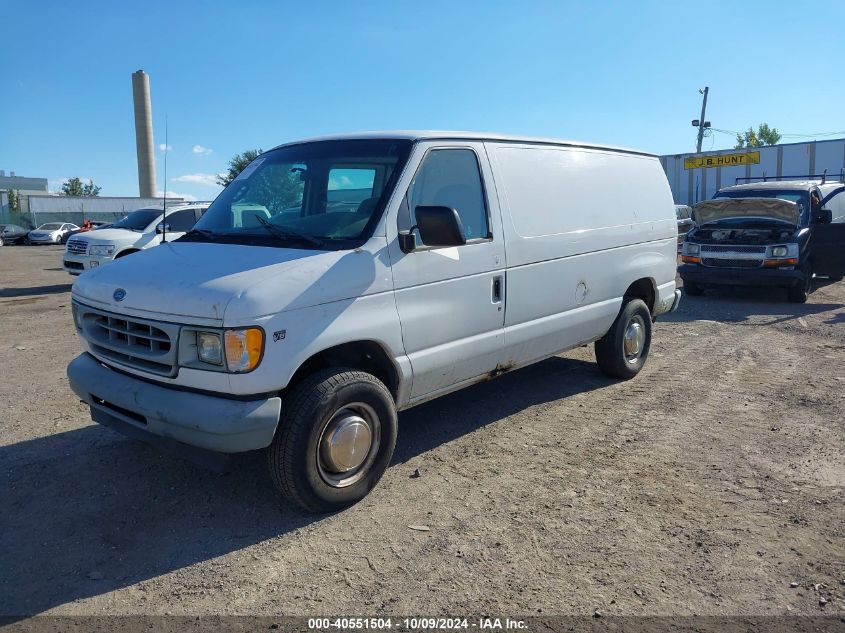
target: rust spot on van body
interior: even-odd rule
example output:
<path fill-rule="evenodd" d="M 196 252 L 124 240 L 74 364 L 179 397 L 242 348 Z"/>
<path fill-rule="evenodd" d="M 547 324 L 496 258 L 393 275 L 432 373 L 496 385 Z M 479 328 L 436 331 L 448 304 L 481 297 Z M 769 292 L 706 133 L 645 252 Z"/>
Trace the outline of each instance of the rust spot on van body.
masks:
<path fill-rule="evenodd" d="M 507 363 L 501 364 L 497 364 L 496 368 L 487 374 L 488 379 L 492 379 L 497 377 L 515 368 L 515 363 L 511 361 Z"/>

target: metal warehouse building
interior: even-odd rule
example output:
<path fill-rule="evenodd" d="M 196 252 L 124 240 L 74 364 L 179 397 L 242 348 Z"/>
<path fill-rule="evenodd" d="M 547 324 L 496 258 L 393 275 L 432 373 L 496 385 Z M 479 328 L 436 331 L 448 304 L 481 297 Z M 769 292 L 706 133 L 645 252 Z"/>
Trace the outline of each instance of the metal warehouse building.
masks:
<path fill-rule="evenodd" d="M 845 139 L 782 144 L 757 148 L 722 150 L 714 152 L 667 155 L 659 157 L 667 175 L 676 204 L 691 204 L 711 198 L 719 188 L 737 184 L 737 178 L 776 177 L 822 175 L 826 171 L 828 179 L 839 180 L 845 168 Z"/>

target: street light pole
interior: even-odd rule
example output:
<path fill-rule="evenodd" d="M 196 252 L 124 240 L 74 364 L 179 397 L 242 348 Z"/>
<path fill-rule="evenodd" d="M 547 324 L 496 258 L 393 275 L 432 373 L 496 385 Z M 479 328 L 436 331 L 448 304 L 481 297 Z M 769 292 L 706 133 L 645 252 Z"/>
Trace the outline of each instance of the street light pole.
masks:
<path fill-rule="evenodd" d="M 703 100 L 700 119 L 699 120 L 697 140 L 697 153 L 700 153 L 702 145 L 705 127 L 705 116 L 709 87 L 705 87 L 703 91 Z"/>

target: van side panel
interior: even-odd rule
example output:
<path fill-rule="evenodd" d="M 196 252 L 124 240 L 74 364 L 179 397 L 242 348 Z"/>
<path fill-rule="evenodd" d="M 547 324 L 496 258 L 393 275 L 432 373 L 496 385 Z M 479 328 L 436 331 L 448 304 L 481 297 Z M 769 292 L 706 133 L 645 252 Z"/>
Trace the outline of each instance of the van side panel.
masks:
<path fill-rule="evenodd" d="M 565 147 L 486 143 L 494 169 L 495 183 L 503 215 L 507 263 L 505 332 L 505 362 L 520 365 L 602 337 L 618 314 L 625 291 L 634 281 L 644 278 L 651 280 L 658 302 L 674 292 L 676 260 L 677 226 L 670 189 L 658 159 L 607 151 Z"/>

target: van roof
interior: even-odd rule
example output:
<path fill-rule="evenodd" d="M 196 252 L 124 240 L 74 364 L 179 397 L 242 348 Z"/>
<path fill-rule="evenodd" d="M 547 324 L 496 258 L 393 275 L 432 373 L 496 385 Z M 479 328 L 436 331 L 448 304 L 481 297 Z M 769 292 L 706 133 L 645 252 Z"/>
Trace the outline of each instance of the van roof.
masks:
<path fill-rule="evenodd" d="M 841 186 L 842 183 L 838 181 L 829 181 L 823 184 L 820 180 L 774 180 L 762 182 L 745 183 L 720 188 L 720 191 L 732 191 L 755 190 L 766 189 L 789 190 L 809 190 L 810 188 L 817 187 Z"/>
<path fill-rule="evenodd" d="M 656 154 L 628 148 L 555 138 L 512 135 L 478 132 L 455 131 L 417 130 L 404 130 L 400 131 L 375 131 L 329 135 L 304 139 L 281 144 L 272 149 L 309 142 L 340 140 L 401 139 L 414 141 L 431 140 L 456 140 L 493 141 L 532 144 L 545 144 L 603 150 L 654 157 Z"/>

